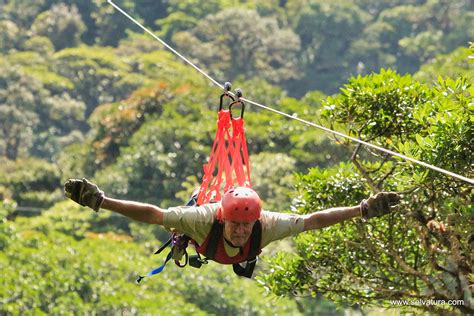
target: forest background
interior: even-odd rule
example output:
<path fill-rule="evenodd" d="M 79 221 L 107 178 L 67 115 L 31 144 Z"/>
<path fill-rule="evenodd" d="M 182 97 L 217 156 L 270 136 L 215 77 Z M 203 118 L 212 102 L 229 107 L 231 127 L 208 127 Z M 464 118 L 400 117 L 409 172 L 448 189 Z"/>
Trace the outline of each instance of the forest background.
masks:
<path fill-rule="evenodd" d="M 97 214 L 64 199 L 62 185 L 67 178 L 86 177 L 98 184 L 109 196 L 149 202 L 164 207 L 185 204 L 193 187 L 199 183 L 213 140 L 220 91 L 126 19 L 105 1 L 0 0 L 0 260 L 2 274 L 0 312 L 9 315 L 71 314 L 284 315 L 342 314 L 345 307 L 367 314 L 374 307 L 394 307 L 390 300 L 461 300 L 462 304 L 410 304 L 401 308 L 431 313 L 474 313 L 473 288 L 473 185 L 368 149 L 248 104 L 245 116 L 253 183 L 267 210 L 306 213 L 334 206 L 355 205 L 375 191 L 390 190 L 404 193 L 400 212 L 364 223 L 358 219 L 283 241 L 263 252 L 255 281 L 238 279 L 228 267 L 211 264 L 200 269 L 167 267 L 164 273 L 136 286 L 135 276 L 161 264 L 163 257 L 150 255 L 168 236 L 162 228 L 136 223 L 103 210 Z M 334 1 L 312 0 L 277 1 L 119 0 L 115 2 L 219 81 L 228 81 L 241 88 L 246 98 L 472 178 L 473 172 L 473 51 L 469 43 L 474 37 L 472 1 L 450 0 Z"/>

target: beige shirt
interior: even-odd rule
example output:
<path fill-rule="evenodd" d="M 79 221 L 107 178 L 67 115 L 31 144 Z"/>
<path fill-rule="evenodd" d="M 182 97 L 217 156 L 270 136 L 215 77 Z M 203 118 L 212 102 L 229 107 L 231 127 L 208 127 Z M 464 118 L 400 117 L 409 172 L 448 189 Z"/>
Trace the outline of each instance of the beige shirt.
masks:
<path fill-rule="evenodd" d="M 203 243 L 210 231 L 215 219 L 215 215 L 221 203 L 214 203 L 200 206 L 182 206 L 169 208 L 165 210 L 163 223 L 165 228 L 169 230 L 175 230 L 187 235 L 197 242 L 199 245 Z M 297 234 L 303 231 L 304 225 L 304 221 L 302 217 L 298 215 L 279 213 L 274 212 L 262 211 L 260 220 L 262 225 L 262 234 L 261 249 L 271 242 L 277 240 Z M 239 249 L 233 248 L 224 242 L 226 253 L 231 257 L 238 254 Z"/>

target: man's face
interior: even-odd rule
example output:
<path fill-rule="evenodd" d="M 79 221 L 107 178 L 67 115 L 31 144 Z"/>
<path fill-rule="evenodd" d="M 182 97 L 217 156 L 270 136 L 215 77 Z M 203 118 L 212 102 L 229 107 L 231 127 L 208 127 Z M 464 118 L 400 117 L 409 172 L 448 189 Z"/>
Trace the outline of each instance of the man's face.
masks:
<path fill-rule="evenodd" d="M 236 247 L 241 247 L 245 245 L 250 236 L 252 232 L 253 227 L 256 221 L 246 222 L 239 222 L 224 220 L 224 237 Z"/>

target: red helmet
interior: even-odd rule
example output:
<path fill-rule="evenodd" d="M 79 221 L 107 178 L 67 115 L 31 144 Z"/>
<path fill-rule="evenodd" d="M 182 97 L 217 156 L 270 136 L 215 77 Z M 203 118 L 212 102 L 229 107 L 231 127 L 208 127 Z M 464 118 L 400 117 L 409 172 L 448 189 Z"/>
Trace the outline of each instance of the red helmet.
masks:
<path fill-rule="evenodd" d="M 231 189 L 224 194 L 222 201 L 222 210 L 219 215 L 220 215 L 221 219 L 240 222 L 251 222 L 259 219 L 261 214 L 261 201 L 257 193 L 253 189 L 245 187 L 238 187 Z"/>

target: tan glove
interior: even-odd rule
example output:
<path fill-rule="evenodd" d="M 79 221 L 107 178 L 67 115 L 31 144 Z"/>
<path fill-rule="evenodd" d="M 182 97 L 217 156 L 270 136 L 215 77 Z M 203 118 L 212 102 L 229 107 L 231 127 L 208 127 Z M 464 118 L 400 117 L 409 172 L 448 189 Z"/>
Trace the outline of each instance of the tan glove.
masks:
<path fill-rule="evenodd" d="M 391 213 L 397 206 L 400 200 L 400 196 L 395 192 L 381 192 L 370 197 L 366 200 L 363 200 L 360 205 L 361 215 L 363 219 L 369 219 L 375 217 L 379 217 Z"/>
<path fill-rule="evenodd" d="M 65 196 L 69 198 L 83 206 L 87 206 L 97 212 L 100 208 L 104 199 L 104 192 L 99 189 L 96 185 L 84 178 L 82 179 L 70 179 L 65 182 L 64 188 Z"/>

